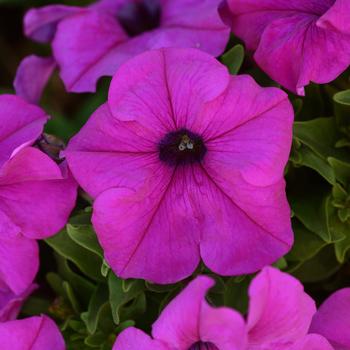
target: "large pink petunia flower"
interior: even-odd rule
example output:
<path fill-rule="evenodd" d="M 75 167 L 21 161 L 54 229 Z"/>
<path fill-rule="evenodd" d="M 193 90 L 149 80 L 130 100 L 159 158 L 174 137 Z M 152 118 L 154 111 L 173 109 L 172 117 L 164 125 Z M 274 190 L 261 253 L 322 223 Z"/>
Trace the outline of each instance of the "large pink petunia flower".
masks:
<path fill-rule="evenodd" d="M 224 0 L 221 10 L 222 16 L 225 22 L 230 25 L 234 34 L 243 39 L 248 49 L 254 52 L 254 58 L 258 65 L 273 79 L 288 89 L 300 95 L 304 95 L 304 87 L 311 82 L 322 84 L 332 81 L 350 65 L 350 0 L 344 0 L 240 0 Z"/>
<path fill-rule="evenodd" d="M 100 77 L 113 75 L 119 66 L 128 59 L 147 50 L 165 47 L 195 47 L 216 56 L 222 53 L 228 40 L 229 31 L 220 18 L 218 11 L 219 0 L 100 0 L 89 7 L 83 8 L 58 5 L 47 6 L 43 8 L 30 10 L 25 17 L 25 31 L 27 36 L 39 41 L 52 41 L 53 54 L 60 68 L 61 76 L 66 86 L 67 90 L 77 92 L 95 91 L 97 81 Z"/>
<path fill-rule="evenodd" d="M 45 123 L 48 118 L 41 109 L 13 95 L 1 95 L 0 100 L 0 256 L 0 290 L 2 283 L 17 295 L 22 294 L 31 284 L 36 274 L 38 267 L 38 247 L 35 239 L 45 238 L 58 232 L 66 223 L 70 213 L 74 206 L 77 193 L 77 184 L 69 174 L 65 162 L 59 166 L 45 154 L 38 149 L 31 146 L 41 134 Z"/>
<path fill-rule="evenodd" d="M 77 181 L 94 199 L 93 223 L 107 260 L 116 273 L 123 278 L 133 277 L 146 279 L 159 283 L 171 283 L 189 276 L 196 269 L 201 257 L 208 267 L 219 274 L 234 275 L 255 271 L 277 259 L 289 250 L 293 240 L 290 222 L 290 210 L 286 199 L 283 172 L 290 149 L 292 133 L 293 111 L 285 93 L 275 88 L 260 88 L 250 76 L 230 76 L 225 67 L 209 55 L 195 49 L 162 49 L 147 52 L 132 59 L 118 70 L 111 84 L 108 102 L 96 111 L 81 131 L 70 142 L 65 153 L 70 167 Z"/>
<path fill-rule="evenodd" d="M 35 350 L 65 350 L 65 345 L 64 340 L 56 324 L 51 319 L 46 316 L 38 316 L 19 320 L 11 321 L 0 323 L 0 334 L 1 350 L 22 350 L 26 349 Z"/>
<path fill-rule="evenodd" d="M 350 288 L 344 288 L 334 293 L 323 303 L 314 317 L 309 331 L 320 334 L 327 338 L 332 344 L 335 350 L 350 350 Z"/>
<path fill-rule="evenodd" d="M 253 280 L 249 289 L 249 310 L 246 323 L 235 311 L 228 308 L 214 308 L 208 305 L 204 298 L 206 293 L 213 283 L 208 277 L 200 276 L 193 281 L 165 308 L 152 328 L 152 338 L 135 328 L 128 328 L 117 337 L 113 350 L 135 350 L 139 349 L 152 350 L 246 350 L 333 350 L 327 339 L 317 334 L 313 334 L 308 332 L 312 318 L 316 311 L 315 303 L 304 291 L 301 283 L 291 276 L 271 267 L 265 267 Z"/>

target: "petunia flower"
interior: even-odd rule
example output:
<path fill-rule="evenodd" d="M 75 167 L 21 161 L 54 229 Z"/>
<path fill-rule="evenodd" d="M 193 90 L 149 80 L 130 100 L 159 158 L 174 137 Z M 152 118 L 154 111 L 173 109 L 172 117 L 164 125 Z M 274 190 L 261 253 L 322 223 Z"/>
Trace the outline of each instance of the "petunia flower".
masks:
<path fill-rule="evenodd" d="M 254 58 L 258 65 L 273 79 L 288 89 L 300 95 L 304 95 L 304 87 L 311 82 L 321 84 L 331 82 L 350 65 L 350 2 L 346 0 L 298 0 L 294 1 L 284 0 L 275 1 L 271 0 L 224 0 L 221 9 L 221 13 L 224 20 L 231 28 L 234 34 L 244 41 L 248 49 L 254 52 Z"/>
<path fill-rule="evenodd" d="M 74 176 L 87 193 L 94 198 L 93 223 L 109 264 L 119 276 L 141 278 L 160 283 L 171 283 L 191 275 L 202 258 L 210 269 L 222 275 L 237 275 L 255 271 L 279 258 L 290 249 L 293 239 L 290 221 L 290 210 L 286 199 L 283 172 L 290 149 L 292 133 L 293 111 L 285 93 L 275 88 L 260 88 L 250 76 L 230 76 L 226 68 L 211 56 L 194 49 L 160 49 L 141 54 L 122 66 L 114 77 L 110 88 L 108 102 L 97 110 L 79 133 L 70 141 L 65 154 Z"/>
<path fill-rule="evenodd" d="M 0 239 L 0 286 L 4 284 L 17 295 L 22 294 L 31 284 L 38 269 L 38 247 L 35 239 L 42 239 L 57 233 L 65 224 L 75 204 L 77 188 L 77 184 L 69 174 L 65 163 L 58 165 L 45 154 L 38 149 L 31 146 L 41 134 L 45 123 L 48 118 L 41 109 L 13 95 L 1 95 L 0 100 Z"/>
<path fill-rule="evenodd" d="M 45 42 L 52 41 L 53 55 L 59 66 L 62 78 L 68 91 L 80 92 L 95 91 L 97 80 L 103 76 L 112 76 L 123 62 L 132 57 L 147 50 L 165 47 L 190 47 L 199 48 L 215 56 L 219 55 L 223 52 L 229 37 L 229 31 L 220 18 L 218 11 L 219 0 L 101 0 L 88 7 L 83 8 L 57 5 L 53 5 L 31 10 L 27 13 L 24 23 L 26 35 L 38 41 Z"/>
<path fill-rule="evenodd" d="M 164 309 L 156 322 L 152 325 L 152 338 L 140 330 L 133 327 L 128 328 L 119 335 L 114 345 L 113 350 L 135 350 L 139 349 L 148 350 L 243 350 L 246 348 L 247 336 L 243 317 L 235 311 L 226 307 L 219 308 L 215 308 L 209 305 L 205 298 L 206 293 L 214 284 L 213 280 L 204 276 L 200 276 L 193 281 Z"/>
<path fill-rule="evenodd" d="M 65 350 L 65 345 L 64 340 L 56 324 L 51 319 L 46 316 L 38 316 L 19 320 L 11 321 L 0 323 L 0 334 L 1 350 L 22 350 L 26 349 L 35 350 Z"/>
<path fill-rule="evenodd" d="M 323 303 L 314 317 L 309 331 L 320 334 L 327 338 L 331 343 L 335 350 L 350 350 L 350 288 L 344 288 L 334 293 Z"/>
<path fill-rule="evenodd" d="M 249 309 L 247 318 L 248 338 L 248 350 L 332 350 L 333 348 L 325 338 L 318 334 L 310 333 L 309 330 L 312 319 L 316 312 L 316 307 L 315 303 L 311 297 L 305 293 L 303 286 L 297 279 L 272 267 L 265 267 L 253 280 L 249 287 Z"/>
<path fill-rule="evenodd" d="M 327 339 L 317 334 L 313 334 L 308 332 L 312 318 L 316 311 L 315 302 L 304 291 L 302 284 L 293 277 L 274 268 L 266 267 L 254 278 L 249 288 L 249 310 L 246 322 L 234 310 L 227 308 L 214 308 L 205 301 L 205 294 L 213 284 L 213 280 L 203 276 L 198 277 L 193 281 L 173 300 L 164 309 L 152 327 L 152 337 L 133 327 L 124 330 L 117 338 L 112 350 L 135 350 L 139 349 L 150 350 L 281 350 L 333 350 Z"/>

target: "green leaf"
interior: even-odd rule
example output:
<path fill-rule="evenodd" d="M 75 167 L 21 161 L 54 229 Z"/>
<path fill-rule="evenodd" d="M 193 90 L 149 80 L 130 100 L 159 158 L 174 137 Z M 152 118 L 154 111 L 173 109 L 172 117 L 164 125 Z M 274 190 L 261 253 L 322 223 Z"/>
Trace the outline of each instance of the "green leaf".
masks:
<path fill-rule="evenodd" d="M 336 208 L 329 203 L 329 208 L 328 208 L 330 220 L 330 228 L 334 236 L 336 234 L 342 238 L 335 242 L 335 252 L 337 260 L 341 263 L 344 263 L 346 259 L 347 253 L 350 249 L 350 221 L 344 222 L 341 221 L 338 214 L 340 210 Z"/>
<path fill-rule="evenodd" d="M 239 45 L 236 45 L 227 52 L 221 57 L 221 61 L 224 65 L 228 67 L 229 72 L 234 75 L 238 74 L 239 71 L 243 63 L 244 59 L 244 48 L 242 45 L 238 44 Z"/>
<path fill-rule="evenodd" d="M 350 162 L 345 162 L 331 157 L 327 159 L 329 160 L 328 161 L 334 170 L 335 176 L 339 182 L 346 186 L 350 183 Z"/>
<path fill-rule="evenodd" d="M 57 263 L 58 267 L 58 271 L 61 277 L 65 279 L 70 284 L 82 303 L 87 305 L 94 290 L 94 286 L 91 282 L 84 278 L 80 275 L 72 271 L 69 265 L 67 260 L 55 252 L 55 256 Z"/>
<path fill-rule="evenodd" d="M 97 332 L 97 333 L 90 335 L 86 338 L 85 337 L 85 341 L 84 341 L 87 346 L 95 348 L 100 348 L 106 341 L 106 336 L 105 334 L 101 332 Z"/>
<path fill-rule="evenodd" d="M 308 193 L 303 190 L 301 190 L 289 196 L 289 201 L 295 215 L 304 225 L 307 229 L 316 234 L 324 241 L 328 243 L 332 241 L 331 233 L 330 233 L 326 206 L 328 198 L 330 197 L 330 189 L 311 186 Z"/>
<path fill-rule="evenodd" d="M 314 152 L 326 161 L 330 157 L 346 160 L 350 159 L 349 153 L 342 149 L 338 149 L 334 147 L 341 136 L 337 128 L 335 118 L 318 118 L 310 121 L 298 122 L 294 122 L 294 138 L 298 141 L 307 146 Z"/>
<path fill-rule="evenodd" d="M 309 167 L 314 170 L 318 173 L 326 180 L 331 184 L 335 184 L 335 175 L 331 165 L 325 159 L 314 152 L 307 146 L 301 145 L 298 149 L 294 150 L 294 154 L 290 159 L 296 163 L 296 165 Z"/>
<path fill-rule="evenodd" d="M 94 253 L 103 259 L 103 251 L 99 243 L 96 235 L 91 225 L 77 225 L 67 224 L 67 232 L 71 239 L 78 244 L 88 250 Z"/>
<path fill-rule="evenodd" d="M 139 280 L 134 280 L 128 284 L 127 291 L 123 285 L 123 280 L 115 276 L 111 271 L 108 276 L 109 295 L 109 299 L 112 310 L 112 314 L 115 324 L 120 324 L 120 311 L 121 307 L 128 303 L 137 297 L 141 293 L 143 293 L 145 286 L 143 281 Z"/>
<path fill-rule="evenodd" d="M 293 272 L 292 274 L 302 282 L 312 283 L 321 281 L 329 277 L 337 271 L 341 266 L 337 260 L 335 254 L 334 249 L 332 245 L 328 245 L 319 252 L 319 253 L 312 258 L 313 259 L 308 260 Z"/>
<path fill-rule="evenodd" d="M 105 284 L 101 284 L 97 286 L 89 304 L 88 311 L 81 314 L 81 318 L 85 323 L 88 330 L 90 334 L 94 334 L 96 331 L 102 307 L 108 300 L 108 289 Z"/>
<path fill-rule="evenodd" d="M 108 263 L 104 260 L 103 261 L 101 267 L 101 273 L 103 277 L 107 277 L 108 274 L 111 269 Z"/>
<path fill-rule="evenodd" d="M 145 285 L 147 289 L 153 292 L 160 293 L 166 293 L 178 288 L 179 288 L 179 283 L 173 284 L 162 285 L 156 284 L 150 283 L 152 282 L 145 281 Z"/>
<path fill-rule="evenodd" d="M 95 254 L 79 245 L 72 240 L 67 233 L 66 230 L 62 230 L 59 234 L 45 240 L 48 245 L 49 245 L 59 254 L 75 264 L 80 268 L 82 272 L 92 279 L 98 281 L 104 281 L 103 277 L 100 272 L 100 267 L 102 262 L 100 258 Z"/>
<path fill-rule="evenodd" d="M 129 303 L 127 308 L 120 308 L 120 318 L 123 319 L 133 319 L 139 316 L 145 317 L 144 316 L 144 315 L 146 311 L 146 297 L 144 293 L 140 293 Z"/>
<path fill-rule="evenodd" d="M 303 262 L 310 259 L 318 253 L 321 249 L 325 247 L 327 243 L 317 235 L 309 230 L 297 220 L 293 220 L 294 242 L 292 249 L 286 256 L 287 261 L 292 261 Z"/>
<path fill-rule="evenodd" d="M 341 128 L 345 128 L 349 127 L 350 123 L 350 89 L 348 90 L 342 91 L 337 93 L 333 96 L 335 113 L 337 120 L 338 124 Z"/>
<path fill-rule="evenodd" d="M 58 274 L 51 272 L 50 272 L 46 275 L 46 279 L 48 283 L 57 296 L 65 296 L 65 291 L 63 287 L 63 280 Z"/>
<path fill-rule="evenodd" d="M 77 299 L 73 290 L 73 289 L 68 282 L 64 281 L 62 285 L 67 299 L 70 303 L 73 309 L 76 313 L 79 313 L 80 311 L 80 305 Z"/>

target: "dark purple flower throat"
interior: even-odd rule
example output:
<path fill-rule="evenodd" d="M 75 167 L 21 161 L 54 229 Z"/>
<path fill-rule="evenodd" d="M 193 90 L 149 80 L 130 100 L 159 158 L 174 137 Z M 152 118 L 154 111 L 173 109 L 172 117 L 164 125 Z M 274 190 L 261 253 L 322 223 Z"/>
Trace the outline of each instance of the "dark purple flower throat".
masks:
<path fill-rule="evenodd" d="M 206 147 L 201 136 L 190 131 L 186 129 L 180 129 L 180 130 L 166 134 L 160 142 L 158 146 L 159 150 L 159 156 L 160 160 L 170 165 L 174 166 L 178 165 L 191 164 L 201 161 L 204 157 L 207 151 Z"/>
<path fill-rule="evenodd" d="M 119 10 L 117 16 L 119 22 L 124 29 L 130 37 L 136 36 L 142 33 L 156 28 L 160 26 L 161 12 L 161 8 L 159 0 L 128 0 Z"/>
<path fill-rule="evenodd" d="M 219 350 L 214 344 L 207 342 L 201 342 L 201 341 L 192 345 L 188 350 Z"/>

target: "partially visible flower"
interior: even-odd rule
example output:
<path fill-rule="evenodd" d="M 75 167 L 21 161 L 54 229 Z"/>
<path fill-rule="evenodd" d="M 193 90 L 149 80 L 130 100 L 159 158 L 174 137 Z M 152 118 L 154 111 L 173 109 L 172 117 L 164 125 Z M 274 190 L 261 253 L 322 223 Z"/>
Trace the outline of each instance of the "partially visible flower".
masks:
<path fill-rule="evenodd" d="M 246 323 L 235 311 L 228 308 L 213 308 L 204 300 L 205 294 L 214 283 L 209 278 L 202 276 L 195 279 L 165 308 L 152 328 L 152 338 L 135 328 L 129 328 L 123 331 L 117 338 L 113 350 L 136 350 L 140 349 L 151 350 L 273 350 L 334 350 L 327 340 L 322 335 L 309 333 L 309 327 L 316 310 L 314 301 L 304 292 L 302 284 L 291 276 L 271 267 L 265 267 L 253 280 L 249 289 L 249 310 Z M 348 330 L 343 327 L 342 331 L 345 338 Z"/>
<path fill-rule="evenodd" d="M 26 349 L 35 350 L 65 350 L 65 345 L 64 340 L 56 324 L 51 319 L 46 316 L 40 316 L 17 320 L 0 323 L 0 341 L 2 350 L 22 350 Z"/>
<path fill-rule="evenodd" d="M 175 282 L 192 274 L 201 258 L 209 268 L 219 274 L 232 275 L 253 272 L 276 260 L 290 249 L 293 239 L 290 220 L 290 210 L 286 199 L 283 172 L 290 149 L 292 134 L 293 111 L 286 94 L 276 88 L 260 88 L 250 76 L 230 76 L 226 68 L 211 56 L 195 49 L 160 49 L 141 54 L 122 66 L 114 77 L 110 88 L 108 102 L 97 110 L 78 134 L 70 142 L 65 152 L 68 163 L 77 181 L 94 200 L 93 223 L 109 264 L 119 276 L 147 279 L 159 283 Z"/>
<path fill-rule="evenodd" d="M 224 20 L 231 27 L 234 34 L 243 39 L 248 49 L 254 52 L 254 58 L 258 65 L 273 79 L 288 89 L 300 95 L 304 95 L 304 87 L 311 82 L 322 84 L 332 81 L 350 65 L 350 0 L 282 0 L 278 1 L 270 0 L 224 0 L 221 9 L 221 13 Z"/>
<path fill-rule="evenodd" d="M 45 42 L 52 41 L 53 55 L 60 68 L 61 76 L 66 86 L 67 90 L 77 92 L 95 91 L 97 81 L 100 77 L 113 75 L 121 64 L 131 57 L 150 49 L 165 47 L 190 47 L 199 48 L 215 56 L 221 55 L 229 38 L 229 31 L 220 18 L 218 11 L 219 0 L 101 0 L 88 7 L 83 8 L 55 5 L 30 10 L 25 17 L 25 29 L 26 35 L 36 40 Z"/>
<path fill-rule="evenodd" d="M 57 233 L 67 222 L 69 215 L 75 204 L 77 192 L 77 185 L 68 171 L 65 163 L 58 165 L 45 154 L 38 149 L 31 146 L 42 133 L 44 124 L 48 118 L 41 109 L 28 103 L 17 96 L 3 95 L 0 98 L 0 239 L 0 280 L 14 293 L 19 295 L 29 288 L 36 274 L 38 267 L 38 247 L 35 239 L 42 239 Z"/>
<path fill-rule="evenodd" d="M 350 288 L 344 288 L 331 295 L 320 307 L 313 319 L 310 330 L 312 332 L 320 334 L 327 338 L 331 343 L 335 350 L 350 350 Z"/>
<path fill-rule="evenodd" d="M 8 288 L 4 282 L 0 280 L 0 323 L 3 322 L 12 320 L 16 319 L 16 318 L 19 313 L 23 303 L 26 299 L 33 291 L 36 287 L 36 285 L 31 285 L 27 290 L 17 296 L 12 290 Z"/>
<path fill-rule="evenodd" d="M 55 67 L 56 67 L 56 62 L 51 58 L 45 58 L 32 55 L 23 59 L 18 68 L 14 82 L 14 87 L 16 91 L 16 95 L 33 104 L 38 104 L 42 95 L 42 93 L 45 87 L 47 82 L 51 76 Z"/>
<path fill-rule="evenodd" d="M 297 279 L 272 267 L 266 267 L 254 278 L 249 287 L 249 309 L 247 318 L 248 338 L 248 350 L 332 350 L 332 348 L 326 339 L 317 334 L 310 334 L 309 329 L 312 319 L 316 311 L 315 303 L 311 297 L 305 293 L 303 286 Z"/>
<path fill-rule="evenodd" d="M 243 318 L 234 310 L 227 308 L 215 308 L 209 305 L 205 298 L 205 294 L 214 284 L 212 279 L 204 276 L 200 276 L 193 281 L 164 309 L 156 322 L 152 325 L 152 338 L 147 335 L 143 332 L 133 327 L 127 329 L 119 335 L 113 348 L 113 350 L 215 350 L 244 350 L 246 346 L 247 333 Z"/>

